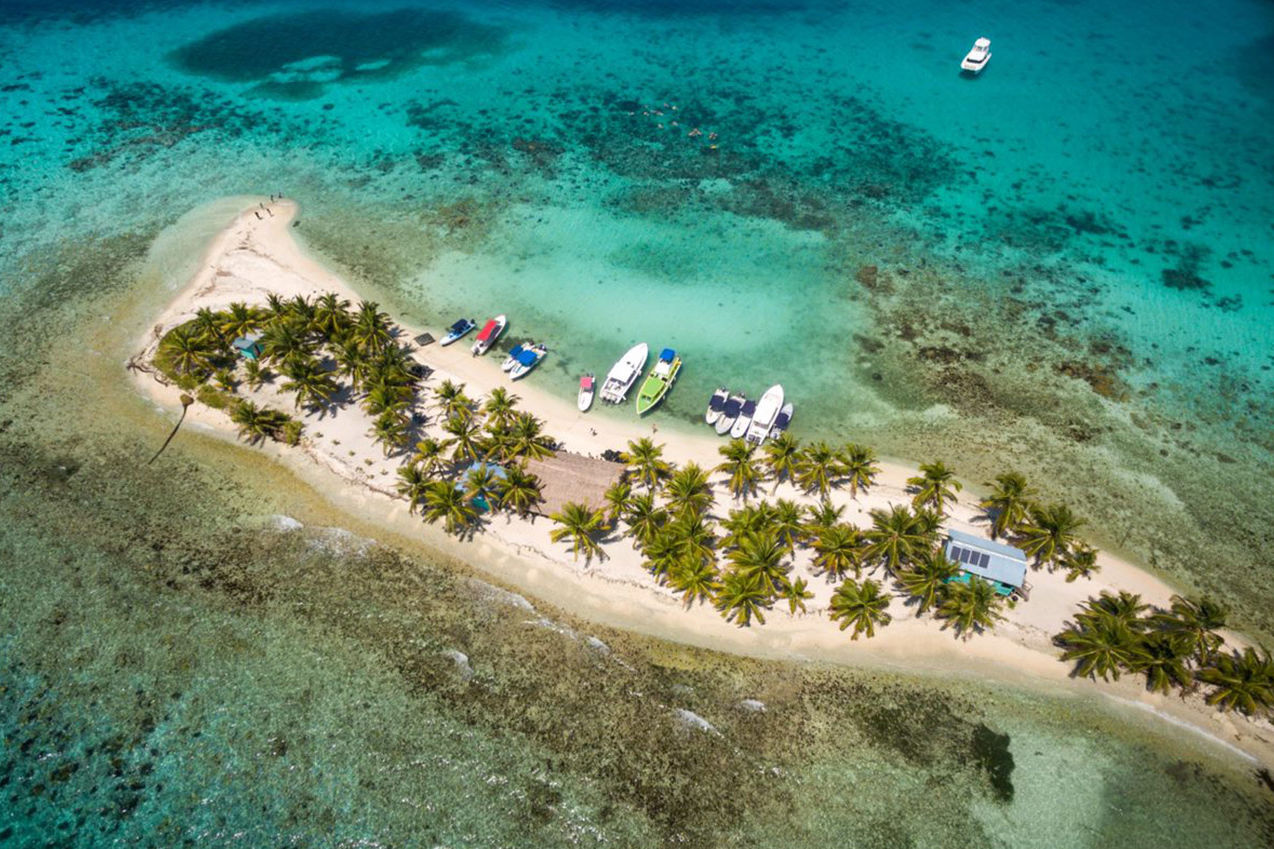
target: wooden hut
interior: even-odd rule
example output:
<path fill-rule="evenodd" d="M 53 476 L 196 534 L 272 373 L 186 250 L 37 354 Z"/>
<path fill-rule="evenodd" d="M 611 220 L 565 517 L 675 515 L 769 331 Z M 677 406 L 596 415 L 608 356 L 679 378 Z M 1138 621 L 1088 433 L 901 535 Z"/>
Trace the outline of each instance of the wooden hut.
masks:
<path fill-rule="evenodd" d="M 543 501 L 535 511 L 543 515 L 550 515 L 559 511 L 566 502 L 580 503 L 595 508 L 605 508 L 605 493 L 619 478 L 623 471 L 622 465 L 608 461 L 563 451 L 559 451 L 548 458 L 528 461 L 527 469 L 541 480 Z"/>

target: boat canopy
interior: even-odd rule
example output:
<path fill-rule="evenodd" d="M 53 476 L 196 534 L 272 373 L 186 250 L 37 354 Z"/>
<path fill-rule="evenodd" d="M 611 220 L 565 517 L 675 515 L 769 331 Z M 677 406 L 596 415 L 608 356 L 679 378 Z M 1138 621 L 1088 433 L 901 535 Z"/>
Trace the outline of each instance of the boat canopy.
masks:
<path fill-rule="evenodd" d="M 533 365 L 540 358 L 540 353 L 532 349 L 526 349 L 516 353 L 516 358 L 519 363 L 525 366 Z"/>
<path fill-rule="evenodd" d="M 521 355 L 525 350 L 521 344 L 516 344 L 509 352 L 509 356 L 515 359 L 519 359 Z"/>
<path fill-rule="evenodd" d="M 743 402 L 740 400 L 730 399 L 725 403 L 724 411 L 727 416 L 736 416 L 742 406 Z"/>
<path fill-rule="evenodd" d="M 477 338 L 480 341 L 485 341 L 489 339 L 498 325 L 496 320 L 492 319 L 486 323 Z"/>
<path fill-rule="evenodd" d="M 751 400 L 747 400 L 742 407 L 743 414 L 750 416 L 755 410 L 757 405 L 755 401 Z"/>
<path fill-rule="evenodd" d="M 660 358 L 661 361 L 666 361 L 671 362 L 676 356 L 675 350 L 666 348 L 661 351 Z"/>
<path fill-rule="evenodd" d="M 472 326 L 472 322 L 467 319 L 460 319 L 453 324 L 449 329 L 452 332 L 458 332 L 466 329 Z"/>
<path fill-rule="evenodd" d="M 776 418 L 773 427 L 783 429 L 790 423 L 791 415 L 786 413 L 780 412 Z"/>
<path fill-rule="evenodd" d="M 709 409 L 716 411 L 723 409 L 727 399 L 724 394 L 714 394 L 711 398 L 709 404 Z"/>
<path fill-rule="evenodd" d="M 579 384 L 581 389 L 590 390 L 594 387 L 594 379 L 592 375 L 585 375 L 580 378 L 580 382 Z"/>

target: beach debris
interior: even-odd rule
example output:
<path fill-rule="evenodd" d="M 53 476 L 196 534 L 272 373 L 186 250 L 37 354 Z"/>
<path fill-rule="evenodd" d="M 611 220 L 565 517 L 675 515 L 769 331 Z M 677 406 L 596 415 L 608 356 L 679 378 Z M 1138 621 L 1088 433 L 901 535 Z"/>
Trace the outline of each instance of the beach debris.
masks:
<path fill-rule="evenodd" d="M 458 650 L 452 649 L 440 652 L 442 656 L 452 660 L 456 667 L 457 671 L 463 680 L 468 681 L 473 677 L 474 673 L 469 661 L 469 657 L 464 653 Z"/>
<path fill-rule="evenodd" d="M 675 708 L 673 711 L 681 722 L 687 727 L 717 736 L 722 736 L 721 732 L 705 719 L 692 711 L 682 708 Z"/>

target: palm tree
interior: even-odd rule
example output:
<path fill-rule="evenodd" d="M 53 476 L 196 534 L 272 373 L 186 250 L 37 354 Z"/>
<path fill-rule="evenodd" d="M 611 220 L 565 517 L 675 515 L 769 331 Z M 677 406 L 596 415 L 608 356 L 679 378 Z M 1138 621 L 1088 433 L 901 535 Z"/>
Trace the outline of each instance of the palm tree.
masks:
<path fill-rule="evenodd" d="M 1076 541 L 1075 533 L 1085 522 L 1073 514 L 1069 508 L 1061 504 L 1041 505 L 1030 507 L 1028 523 L 1020 529 L 1022 537 L 1020 546 L 1027 554 L 1036 558 L 1037 564 L 1058 562 Z"/>
<path fill-rule="evenodd" d="M 669 464 L 662 459 L 663 447 L 655 445 L 650 438 L 645 437 L 628 443 L 628 451 L 621 453 L 620 458 L 626 467 L 626 473 L 634 477 L 649 490 L 654 490 L 660 481 L 668 477 L 671 472 Z"/>
<path fill-rule="evenodd" d="M 1191 652 L 1187 642 L 1181 636 L 1164 633 L 1152 633 L 1145 636 L 1139 641 L 1130 666 L 1133 672 L 1143 672 L 1147 677 L 1147 688 L 1153 692 L 1170 693 L 1173 686 L 1189 687 L 1193 681 L 1193 676 L 1186 665 Z"/>
<path fill-rule="evenodd" d="M 875 478 L 879 471 L 874 450 L 869 447 L 853 443 L 844 445 L 840 453 L 840 458 L 843 468 L 843 473 L 848 479 L 852 498 L 856 498 L 857 493 L 860 488 L 865 492 L 873 485 Z"/>
<path fill-rule="evenodd" d="M 298 361 L 312 359 L 315 352 L 315 346 L 309 337 L 309 330 L 301 324 L 289 321 L 280 321 L 269 326 L 262 337 L 261 342 L 264 357 L 274 364 L 284 366 Z"/>
<path fill-rule="evenodd" d="M 772 588 L 761 574 L 733 571 L 726 574 L 715 597 L 715 606 L 723 615 L 727 622 L 733 621 L 740 627 L 750 626 L 753 617 L 761 624 L 765 623 L 764 613 L 773 604 Z"/>
<path fill-rule="evenodd" d="M 732 573 L 763 576 L 768 587 L 772 588 L 779 585 L 786 575 L 788 568 L 782 561 L 789 551 L 774 533 L 749 533 L 740 540 L 738 547 L 730 551 L 726 556 L 732 565 Z"/>
<path fill-rule="evenodd" d="M 287 301 L 284 307 L 284 314 L 289 321 L 293 321 L 307 328 L 312 329 L 316 313 L 316 308 L 305 296 L 298 294 Z"/>
<path fill-rule="evenodd" d="M 732 510 L 721 525 L 727 531 L 722 540 L 723 546 L 729 547 L 737 545 L 740 539 L 750 532 L 772 531 L 774 522 L 774 508 L 767 502 L 762 502 L 756 506 L 746 505 L 740 509 Z"/>
<path fill-rule="evenodd" d="M 808 446 L 798 454 L 795 466 L 795 480 L 799 486 L 807 492 L 818 492 L 821 498 L 826 499 L 841 471 L 838 455 L 827 443 L 819 441 Z"/>
<path fill-rule="evenodd" d="M 397 412 L 405 411 L 409 407 L 412 396 L 411 388 L 380 383 L 375 385 L 369 385 L 362 402 L 363 409 L 370 415 L 376 416 L 388 411 Z"/>
<path fill-rule="evenodd" d="M 349 330 L 349 339 L 365 354 L 377 354 L 389 344 L 393 336 L 392 325 L 388 315 L 380 311 L 378 304 L 364 300 L 360 302 L 358 309 L 353 318 L 353 323 Z"/>
<path fill-rule="evenodd" d="M 775 492 L 780 483 L 787 479 L 791 479 L 795 473 L 798 459 L 800 454 L 800 446 L 798 440 L 789 433 L 785 431 L 776 438 L 766 442 L 763 449 L 766 456 L 766 463 L 775 478 Z"/>
<path fill-rule="evenodd" d="M 498 483 L 496 495 L 498 503 L 502 508 L 513 510 L 523 517 L 527 516 L 537 505 L 543 501 L 540 482 L 537 476 L 527 471 L 523 466 L 515 465 L 507 468 L 505 478 Z"/>
<path fill-rule="evenodd" d="M 167 361 L 175 371 L 181 374 L 194 374 L 208 372 L 211 368 L 211 362 L 214 352 L 209 341 L 195 330 L 190 324 L 184 324 L 175 328 L 165 335 L 157 351 L 157 355 Z"/>
<path fill-rule="evenodd" d="M 503 433 L 500 439 L 502 456 L 507 460 L 523 458 L 528 459 L 542 459 L 553 455 L 555 441 L 543 433 L 543 422 L 528 412 L 519 412 L 514 417 L 510 426 Z"/>
<path fill-rule="evenodd" d="M 352 318 L 348 310 L 350 303 L 333 293 L 327 293 L 319 297 L 314 307 L 312 325 L 314 330 L 319 333 L 328 341 L 333 341 L 341 337 L 348 329 L 352 323 Z"/>
<path fill-rule="evenodd" d="M 470 401 L 464 392 L 465 385 L 456 383 L 449 379 L 433 390 L 440 409 L 444 417 L 450 419 L 459 417 L 466 418 L 472 418 L 472 407 Z"/>
<path fill-rule="evenodd" d="M 1225 712 L 1234 709 L 1250 716 L 1262 710 L 1268 711 L 1274 707 L 1274 659 L 1263 647 L 1259 650 L 1250 646 L 1242 650 L 1215 656 L 1212 665 L 1200 670 L 1197 677 L 1215 688 L 1205 697 L 1208 704 L 1220 706 Z"/>
<path fill-rule="evenodd" d="M 490 392 L 483 404 L 482 409 L 488 420 L 489 425 L 498 428 L 506 428 L 513 418 L 519 397 L 502 387 L 497 387 Z"/>
<path fill-rule="evenodd" d="M 888 512 L 878 508 L 870 510 L 873 525 L 863 535 L 869 544 L 866 551 L 867 558 L 883 563 L 889 572 L 896 574 L 900 565 L 913 562 L 929 548 L 928 539 L 907 507 L 893 504 Z"/>
<path fill-rule="evenodd" d="M 947 585 L 945 596 L 937 608 L 937 616 L 945 619 L 955 627 L 957 634 L 966 640 L 974 634 L 993 628 L 996 621 L 1004 619 L 1000 611 L 1001 597 L 989 583 L 979 578 L 970 577 L 967 583 L 953 582 Z"/>
<path fill-rule="evenodd" d="M 1184 638 L 1187 648 L 1187 654 L 1192 654 L 1201 665 L 1206 665 L 1225 640 L 1216 632 L 1227 626 L 1228 611 L 1225 606 L 1205 596 L 1196 600 L 1173 594 L 1170 603 L 1170 610 L 1158 613 L 1151 617 L 1154 627 L 1163 632 Z"/>
<path fill-rule="evenodd" d="M 805 537 L 805 508 L 793 501 L 786 499 L 778 499 L 769 512 L 770 520 L 770 525 L 778 539 L 789 551 L 794 553 L 797 544 Z"/>
<path fill-rule="evenodd" d="M 234 339 L 251 333 L 261 328 L 262 318 L 258 310 L 251 308 L 240 302 L 235 302 L 230 304 L 225 312 L 220 313 L 221 319 L 220 328 L 224 338 Z"/>
<path fill-rule="evenodd" d="M 693 461 L 686 465 L 676 470 L 666 485 L 667 507 L 673 515 L 678 516 L 688 513 L 702 513 L 713 503 L 713 495 L 708 473 Z"/>
<path fill-rule="evenodd" d="M 1128 626 L 1127 622 L 1115 616 L 1107 614 L 1079 622 L 1056 636 L 1055 641 L 1065 649 L 1061 657 L 1063 661 L 1078 661 L 1072 674 L 1076 676 L 1118 680 L 1122 671 L 1131 668 L 1139 647 L 1139 639 Z"/>
<path fill-rule="evenodd" d="M 780 582 L 779 597 L 788 601 L 790 614 L 795 615 L 798 609 L 802 612 L 806 612 L 806 601 L 814 597 L 814 593 L 807 589 L 807 583 L 802 577 L 792 581 L 785 579 Z"/>
<path fill-rule="evenodd" d="M 851 639 L 855 640 L 865 632 L 868 638 L 874 637 L 876 625 L 886 626 L 892 618 L 887 611 L 891 597 L 882 593 L 880 584 L 870 578 L 860 584 L 852 580 L 847 580 L 838 587 L 831 600 L 829 616 L 833 621 L 839 620 L 842 631 L 852 625 L 854 629 Z"/>
<path fill-rule="evenodd" d="M 463 477 L 466 496 L 471 500 L 479 499 L 488 504 L 495 496 L 502 478 L 493 466 L 484 463 L 471 468 Z"/>
<path fill-rule="evenodd" d="M 689 608 L 697 601 L 710 601 L 720 588 L 719 577 L 715 564 L 705 560 L 676 560 L 667 571 L 668 584 L 673 590 L 682 594 L 684 604 Z"/>
<path fill-rule="evenodd" d="M 311 357 L 289 361 L 282 370 L 287 380 L 279 387 L 284 391 L 296 392 L 296 407 L 305 406 L 317 409 L 323 406 L 335 395 L 339 388 L 329 372 L 323 369 L 319 361 Z"/>
<path fill-rule="evenodd" d="M 477 509 L 463 491 L 454 482 L 446 480 L 436 480 L 429 484 L 425 492 L 423 517 L 432 524 L 442 518 L 446 532 L 463 536 L 478 520 L 479 514 Z"/>
<path fill-rule="evenodd" d="M 648 571 L 662 584 L 674 567 L 683 562 L 681 542 L 674 531 L 664 528 L 655 534 L 643 548 L 643 567 Z M 697 557 L 694 562 L 706 562 Z"/>
<path fill-rule="evenodd" d="M 856 578 L 861 576 L 863 549 L 863 536 L 859 529 L 850 524 L 836 524 L 819 532 L 813 543 L 814 556 L 813 561 L 815 567 L 823 572 L 829 580 L 842 580 L 852 569 Z"/>
<path fill-rule="evenodd" d="M 815 537 L 821 532 L 840 523 L 845 509 L 844 506 L 835 506 L 826 500 L 822 500 L 817 507 L 807 507 L 806 536 Z"/>
<path fill-rule="evenodd" d="M 990 494 L 979 502 L 979 506 L 990 517 L 992 539 L 1008 535 L 1025 523 L 1030 506 L 1034 501 L 1036 493 L 1029 485 L 1024 475 L 1015 471 L 1009 471 L 996 476 L 994 485 L 986 484 L 992 487 Z"/>
<path fill-rule="evenodd" d="M 654 495 L 648 492 L 632 496 L 624 517 L 628 527 L 628 533 L 634 540 L 634 547 L 647 546 L 667 523 L 669 518 L 667 512 L 656 505 Z"/>
<path fill-rule="evenodd" d="M 263 367 L 259 360 L 251 359 L 244 360 L 244 374 L 246 382 L 249 388 L 255 391 L 261 388 L 266 381 L 272 378 L 271 373 Z"/>
<path fill-rule="evenodd" d="M 683 559 L 694 560 L 713 561 L 718 540 L 712 526 L 705 518 L 703 514 L 687 511 L 665 526 L 666 532 L 671 533 L 678 544 L 680 555 Z"/>
<path fill-rule="evenodd" d="M 745 503 L 750 495 L 756 494 L 758 484 L 762 477 L 762 471 L 754 455 L 754 446 L 741 439 L 734 439 L 725 445 L 719 447 L 719 452 L 725 459 L 714 470 L 729 476 L 728 487 L 733 497 L 737 500 L 741 498 Z"/>
<path fill-rule="evenodd" d="M 251 444 L 255 444 L 268 437 L 273 436 L 277 425 L 275 419 L 268 408 L 260 408 L 253 402 L 246 400 L 237 403 L 231 408 L 230 415 L 232 422 L 238 425 L 240 437 L 245 439 Z"/>
<path fill-rule="evenodd" d="M 480 426 L 471 418 L 459 415 L 448 419 L 442 428 L 449 436 L 441 442 L 443 449 L 450 449 L 453 462 L 458 464 L 467 461 L 472 462 L 477 460 L 485 454 L 485 448 Z"/>
<path fill-rule="evenodd" d="M 426 437 L 416 443 L 413 453 L 409 461 L 411 465 L 420 467 L 427 476 L 431 476 L 443 466 L 445 447 L 436 439 Z"/>
<path fill-rule="evenodd" d="M 220 348 L 224 348 L 226 344 L 221 328 L 222 315 L 215 312 L 210 308 L 204 307 L 197 310 L 194 318 L 190 323 L 194 330 L 207 342 Z"/>
<path fill-rule="evenodd" d="M 397 472 L 400 480 L 397 486 L 398 492 L 409 500 L 409 510 L 414 513 L 417 508 L 424 503 L 430 486 L 434 481 L 425 469 L 413 464 L 400 466 Z"/>
<path fill-rule="evenodd" d="M 1144 618 L 1140 615 L 1150 606 L 1142 601 L 1139 595 L 1121 590 L 1115 595 L 1103 590 L 1097 598 L 1091 597 L 1081 604 L 1081 610 L 1075 617 L 1078 622 L 1088 624 L 1106 616 L 1112 617 L 1122 622 L 1132 631 L 1138 633 L 1146 631 L 1152 624 L 1149 618 Z"/>
<path fill-rule="evenodd" d="M 576 502 L 567 502 L 559 512 L 553 514 L 550 519 L 561 526 L 550 531 L 550 539 L 556 543 L 565 540 L 571 540 L 573 557 L 577 560 L 582 550 L 587 564 L 594 557 L 604 559 L 605 555 L 598 538 L 605 532 L 606 524 L 602 511 Z"/>
<path fill-rule="evenodd" d="M 357 391 L 362 389 L 366 380 L 370 373 L 370 364 L 361 351 L 352 343 L 341 341 L 329 343 L 329 348 L 336 365 L 336 375 L 349 380 L 352 389 Z"/>
<path fill-rule="evenodd" d="M 606 512 L 606 518 L 611 527 L 615 527 L 628 510 L 633 498 L 632 486 L 627 480 L 619 479 L 606 490 L 604 497 L 607 505 Z"/>
<path fill-rule="evenodd" d="M 399 411 L 391 410 L 385 410 L 374 421 L 370 433 L 374 441 L 379 442 L 386 457 L 405 448 L 409 437 L 410 420 Z"/>
<path fill-rule="evenodd" d="M 962 485 L 955 477 L 954 471 L 948 468 L 940 460 L 932 463 L 922 464 L 918 467 L 922 475 L 908 478 L 906 484 L 916 490 L 912 503 L 914 508 L 919 509 L 930 505 L 939 515 L 944 513 L 947 501 L 953 503 L 957 500 L 955 493 L 962 489 Z"/>
<path fill-rule="evenodd" d="M 940 604 L 944 598 L 949 581 L 957 575 L 960 569 L 959 565 L 951 562 L 941 550 L 926 552 L 909 568 L 899 573 L 899 580 L 906 592 L 917 599 L 917 614 L 924 613 Z"/>

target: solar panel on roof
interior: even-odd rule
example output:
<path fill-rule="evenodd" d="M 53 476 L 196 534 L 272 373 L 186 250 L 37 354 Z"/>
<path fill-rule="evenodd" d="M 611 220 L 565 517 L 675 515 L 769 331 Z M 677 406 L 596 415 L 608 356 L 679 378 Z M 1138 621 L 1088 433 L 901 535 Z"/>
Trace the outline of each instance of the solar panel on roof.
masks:
<path fill-rule="evenodd" d="M 978 566 L 982 568 L 986 568 L 988 566 L 990 559 L 989 555 L 984 553 L 978 553 Z"/>
<path fill-rule="evenodd" d="M 958 555 L 961 562 L 966 563 L 971 563 L 973 555 L 970 550 L 961 548 Z"/>

